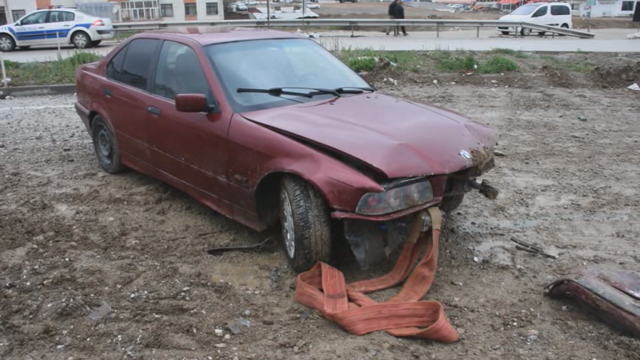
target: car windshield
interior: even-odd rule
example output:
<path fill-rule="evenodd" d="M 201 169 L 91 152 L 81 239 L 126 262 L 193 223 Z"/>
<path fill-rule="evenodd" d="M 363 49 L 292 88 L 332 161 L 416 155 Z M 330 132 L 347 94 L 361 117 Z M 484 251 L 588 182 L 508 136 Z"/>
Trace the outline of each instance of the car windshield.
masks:
<path fill-rule="evenodd" d="M 539 4 L 528 4 L 518 8 L 511 13 L 511 15 L 529 15 L 533 13 L 535 9 L 536 9 L 541 5 Z"/>
<path fill-rule="evenodd" d="M 277 107 L 335 97 L 335 93 L 326 92 L 318 93 L 317 89 L 360 88 L 370 87 L 364 80 L 326 50 L 312 40 L 304 39 L 272 39 L 268 40 L 255 40 L 211 45 L 205 48 L 212 65 L 236 113 Z M 311 97 L 299 96 L 280 92 L 262 93 L 249 91 L 238 92 L 238 89 L 273 89 L 276 88 L 283 89 L 287 92 L 304 93 L 316 93 Z"/>

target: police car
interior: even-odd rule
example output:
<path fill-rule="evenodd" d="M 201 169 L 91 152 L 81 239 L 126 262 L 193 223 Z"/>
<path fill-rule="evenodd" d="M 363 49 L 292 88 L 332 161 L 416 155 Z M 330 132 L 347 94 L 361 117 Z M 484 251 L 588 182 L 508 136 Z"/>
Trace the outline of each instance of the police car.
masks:
<path fill-rule="evenodd" d="M 95 17 L 74 9 L 51 9 L 36 11 L 24 16 L 15 23 L 0 27 L 0 50 L 4 52 L 12 51 L 17 47 L 24 49 L 34 46 L 65 44 L 72 44 L 76 47 L 81 49 L 99 45 L 102 40 L 113 38 L 114 34 L 112 23 L 110 19 Z"/>

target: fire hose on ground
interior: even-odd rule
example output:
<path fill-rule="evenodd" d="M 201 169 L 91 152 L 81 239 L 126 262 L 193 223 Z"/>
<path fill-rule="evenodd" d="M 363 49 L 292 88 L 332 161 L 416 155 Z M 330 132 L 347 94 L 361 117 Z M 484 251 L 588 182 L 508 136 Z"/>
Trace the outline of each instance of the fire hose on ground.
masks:
<path fill-rule="evenodd" d="M 428 234 L 422 232 L 427 216 L 427 212 L 423 212 L 417 218 L 407 241 L 393 269 L 387 274 L 377 278 L 346 284 L 343 273 L 326 263 L 318 263 L 308 271 L 298 275 L 295 297 L 298 302 L 306 306 L 320 311 L 324 317 L 337 323 L 352 334 L 361 335 L 381 330 L 398 337 L 416 337 L 449 343 L 458 340 L 458 333 L 446 318 L 442 304 L 436 301 L 425 301 L 421 300 L 426 294 L 434 281 L 438 255 L 438 243 L 441 227 L 441 212 L 436 206 L 428 209 L 428 213 L 431 219 L 431 239 Z M 404 280 L 404 285 L 396 296 L 384 302 L 379 303 L 364 294 L 393 287 Z M 426 251 L 423 257 L 418 259 L 425 245 Z"/>

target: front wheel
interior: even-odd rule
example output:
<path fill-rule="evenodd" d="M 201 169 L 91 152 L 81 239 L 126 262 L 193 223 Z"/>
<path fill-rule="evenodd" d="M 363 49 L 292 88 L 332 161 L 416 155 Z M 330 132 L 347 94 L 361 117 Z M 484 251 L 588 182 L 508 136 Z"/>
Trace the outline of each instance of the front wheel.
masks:
<path fill-rule="evenodd" d="M 0 51 L 5 52 L 9 52 L 14 50 L 16 46 L 15 42 L 11 36 L 4 34 L 0 36 Z"/>
<path fill-rule="evenodd" d="M 532 30 L 529 28 L 522 28 L 520 31 L 520 33 L 522 36 L 526 36 L 530 35 Z"/>
<path fill-rule="evenodd" d="M 293 270 L 299 272 L 308 270 L 318 262 L 328 262 L 330 257 L 332 243 L 331 239 L 330 218 L 328 206 L 320 193 L 308 183 L 301 179 L 288 176 L 282 180 L 280 192 L 280 216 L 285 253 Z"/>
<path fill-rule="evenodd" d="M 79 31 L 72 35 L 72 42 L 75 47 L 79 49 L 83 49 L 88 48 L 91 46 L 91 40 L 87 34 L 81 31 Z"/>

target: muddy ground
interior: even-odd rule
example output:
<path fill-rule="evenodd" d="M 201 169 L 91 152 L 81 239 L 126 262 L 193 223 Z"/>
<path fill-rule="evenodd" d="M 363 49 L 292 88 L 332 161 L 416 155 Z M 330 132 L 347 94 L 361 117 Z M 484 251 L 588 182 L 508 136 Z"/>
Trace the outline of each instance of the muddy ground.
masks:
<path fill-rule="evenodd" d="M 447 217 L 441 244 L 441 256 L 436 281 L 426 298 L 441 300 L 449 318 L 461 334 L 461 341 L 451 344 L 395 338 L 381 332 L 355 337 L 293 301 L 294 278 L 276 241 L 257 253 L 234 252 L 212 257 L 205 252 L 209 247 L 258 243 L 274 233 L 258 234 L 209 210 L 181 192 L 133 170 L 114 177 L 99 171 L 90 139 L 73 108 L 74 96 L 21 98 L 0 101 L 0 358 L 5 359 L 516 359 L 640 359 L 640 340 L 626 337 L 592 317 L 573 302 L 546 299 L 541 293 L 545 285 L 574 268 L 640 269 L 640 203 L 640 91 L 630 91 L 616 84 L 607 90 L 586 81 L 557 85 L 553 72 L 519 73 L 517 87 L 497 76 L 474 82 L 462 82 L 462 75 L 452 75 L 437 82 L 400 76 L 395 87 L 379 81 L 382 91 L 458 110 L 500 130 L 499 150 L 507 156 L 497 158 L 497 168 L 485 177 L 502 191 L 497 201 L 491 201 L 470 193 L 459 210 Z M 509 240 L 513 236 L 543 246 L 560 257 L 555 260 L 518 251 Z M 380 273 L 359 271 L 344 258 L 335 265 L 344 270 L 348 279 L 369 277 Z M 230 338 L 217 337 L 214 329 L 222 329 Z"/>

